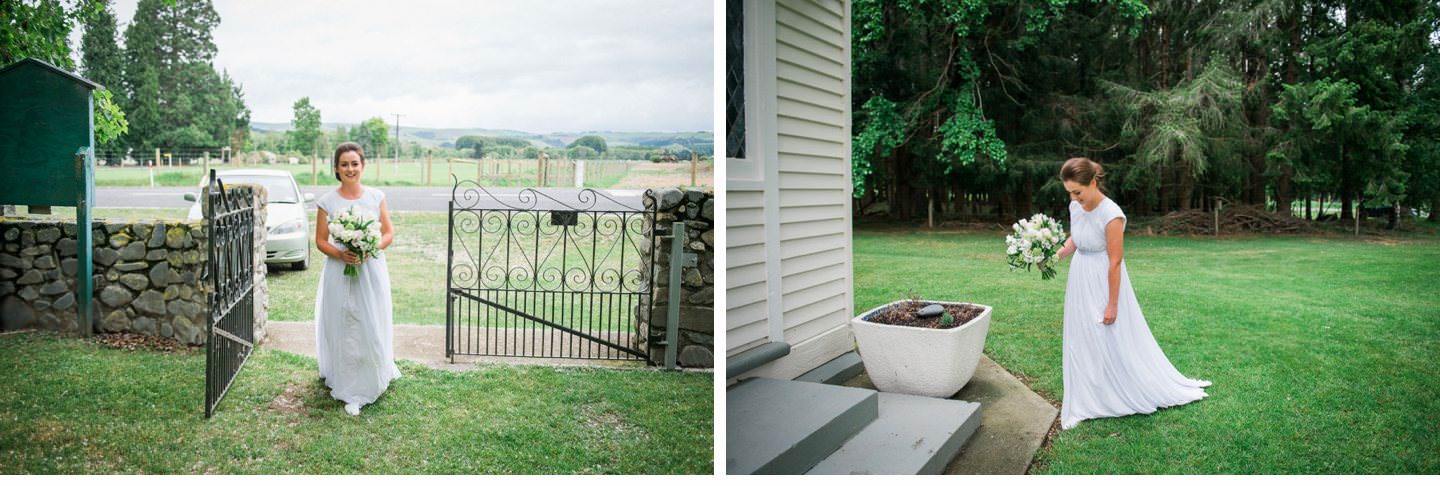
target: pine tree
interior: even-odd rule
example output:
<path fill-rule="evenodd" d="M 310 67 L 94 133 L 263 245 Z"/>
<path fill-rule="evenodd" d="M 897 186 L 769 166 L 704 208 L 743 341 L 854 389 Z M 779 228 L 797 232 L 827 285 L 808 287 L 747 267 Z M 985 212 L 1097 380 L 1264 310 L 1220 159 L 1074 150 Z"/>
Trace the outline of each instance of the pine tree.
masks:
<path fill-rule="evenodd" d="M 228 145 L 236 149 L 244 146 L 244 135 L 236 135 L 236 129 L 248 123 L 249 113 L 243 102 L 242 91 L 227 74 L 216 73 L 212 63 L 217 50 L 210 32 L 221 22 L 210 0 L 140 0 L 134 18 L 125 32 L 125 87 L 133 113 L 130 146 L 147 148 L 152 147 L 214 148 Z"/>

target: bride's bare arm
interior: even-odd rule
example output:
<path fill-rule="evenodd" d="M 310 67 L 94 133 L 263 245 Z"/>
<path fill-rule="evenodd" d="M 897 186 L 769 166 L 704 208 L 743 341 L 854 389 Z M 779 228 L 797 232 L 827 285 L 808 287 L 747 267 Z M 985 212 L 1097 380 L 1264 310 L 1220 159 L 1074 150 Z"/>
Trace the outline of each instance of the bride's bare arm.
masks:
<path fill-rule="evenodd" d="M 1121 264 L 1123 260 L 1123 238 L 1124 220 L 1120 218 L 1114 218 L 1106 226 L 1107 253 L 1109 258 L 1108 283 L 1109 290 L 1108 295 L 1109 299 L 1105 313 L 1104 320 L 1105 325 L 1113 323 L 1116 317 L 1121 275 Z"/>
<path fill-rule="evenodd" d="M 392 243 L 394 238 L 393 227 L 390 220 L 390 213 L 388 209 L 388 200 L 382 200 L 380 206 L 381 240 L 379 246 L 380 249 L 385 249 Z"/>
<path fill-rule="evenodd" d="M 1076 250 L 1075 244 L 1072 237 L 1068 237 L 1060 250 L 1056 254 L 1056 262 L 1063 260 L 1074 253 Z"/>

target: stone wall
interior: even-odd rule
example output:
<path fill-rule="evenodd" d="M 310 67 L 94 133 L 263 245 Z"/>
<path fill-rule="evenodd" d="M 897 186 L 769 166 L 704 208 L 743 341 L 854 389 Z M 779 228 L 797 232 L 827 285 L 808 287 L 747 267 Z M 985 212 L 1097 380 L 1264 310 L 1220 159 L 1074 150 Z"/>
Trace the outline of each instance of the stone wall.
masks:
<path fill-rule="evenodd" d="M 662 237 L 670 235 L 673 222 L 684 222 L 687 232 L 686 251 L 697 255 L 697 266 L 683 269 L 680 295 L 679 346 L 678 361 L 681 366 L 689 367 L 710 368 L 714 367 L 714 274 L 715 236 L 714 221 L 715 201 L 713 191 L 682 190 L 676 188 L 652 189 L 646 199 L 647 210 L 655 204 L 659 206 L 653 227 L 647 229 L 646 236 L 651 237 L 651 231 Z M 652 360 L 663 364 L 665 348 L 658 344 L 665 341 L 670 285 L 670 263 L 671 243 L 668 238 L 658 240 L 658 248 L 654 259 L 655 283 L 652 294 L 655 303 L 648 318 L 641 314 L 638 325 Z"/>
<path fill-rule="evenodd" d="M 94 331 L 101 332 L 126 332 L 175 338 L 184 344 L 205 344 L 209 287 L 204 269 L 208 259 L 208 238 L 203 220 L 96 220 L 92 222 Z M 78 333 L 75 277 L 77 260 L 76 222 L 72 219 L 0 216 L 0 328 L 6 331 L 28 328 Z M 257 219 L 256 326 L 257 340 L 262 336 L 266 307 L 263 190 L 244 189 L 261 203 Z"/>

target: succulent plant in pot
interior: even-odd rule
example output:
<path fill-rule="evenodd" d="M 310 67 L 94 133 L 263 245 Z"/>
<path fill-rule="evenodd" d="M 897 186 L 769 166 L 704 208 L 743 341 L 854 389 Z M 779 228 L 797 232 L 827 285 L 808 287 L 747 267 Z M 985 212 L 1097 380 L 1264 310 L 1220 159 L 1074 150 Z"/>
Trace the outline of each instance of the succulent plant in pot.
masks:
<path fill-rule="evenodd" d="M 989 325 L 992 308 L 984 305 L 943 301 L 928 301 L 912 298 L 878 306 L 852 319 L 851 323 L 861 358 L 870 379 L 880 391 L 936 397 L 954 396 L 972 377 L 980 359 Z"/>

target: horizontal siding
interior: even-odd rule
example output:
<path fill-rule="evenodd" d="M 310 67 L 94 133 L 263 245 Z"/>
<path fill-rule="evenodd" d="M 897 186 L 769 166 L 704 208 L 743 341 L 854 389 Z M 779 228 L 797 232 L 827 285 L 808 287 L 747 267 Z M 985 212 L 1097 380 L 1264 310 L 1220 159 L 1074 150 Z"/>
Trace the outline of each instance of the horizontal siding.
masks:
<path fill-rule="evenodd" d="M 777 111 L 786 116 L 820 122 L 833 125 L 846 123 L 845 112 L 833 104 L 826 104 L 811 100 L 780 96 L 777 100 Z"/>
<path fill-rule="evenodd" d="M 814 67 L 798 64 L 788 60 L 777 60 L 777 78 L 804 85 L 834 96 L 844 96 L 844 80 L 837 77 L 833 74 Z"/>
<path fill-rule="evenodd" d="M 726 293 L 727 300 L 726 301 L 727 308 L 742 307 L 733 303 L 735 302 L 743 302 L 752 303 L 764 300 L 766 291 L 766 286 L 764 281 L 760 281 L 744 285 L 736 285 L 730 286 Z"/>
<path fill-rule="evenodd" d="M 846 176 L 838 173 L 830 174 L 821 174 L 804 172 L 794 173 L 786 171 L 781 173 L 779 184 L 782 189 L 828 189 L 832 190 L 848 186 L 849 181 Z M 843 205 L 843 201 L 837 201 L 837 205 Z"/>
<path fill-rule="evenodd" d="M 726 250 L 727 260 L 727 266 L 732 269 L 747 265 L 762 264 L 765 259 L 765 252 L 763 243 L 754 245 L 728 246 Z"/>
<path fill-rule="evenodd" d="M 818 221 L 801 221 L 790 223 L 782 223 L 780 228 L 781 240 L 787 244 L 795 240 L 820 236 L 837 235 L 844 235 L 848 231 L 842 220 L 820 220 Z M 836 240 L 837 245 L 843 243 Z"/>
<path fill-rule="evenodd" d="M 781 172 L 782 178 L 787 174 L 819 174 L 838 175 L 849 179 L 851 173 L 848 159 L 839 159 L 828 157 L 819 157 L 789 154 L 786 157 L 786 163 Z"/>
<path fill-rule="evenodd" d="M 728 267 L 726 271 L 727 283 L 727 288 L 734 288 L 738 286 L 747 285 L 757 283 L 762 283 L 766 281 L 766 272 L 764 262 L 760 262 L 746 265 L 733 265 Z M 728 302 L 729 304 L 738 305 L 746 304 L 748 302 Z"/>
<path fill-rule="evenodd" d="M 826 205 L 824 206 L 809 206 L 782 208 L 780 212 L 780 220 L 782 224 L 794 222 L 813 221 L 836 219 L 842 220 L 848 215 L 848 211 L 841 205 Z M 844 231 L 844 221 L 840 221 L 837 227 L 837 231 Z"/>
<path fill-rule="evenodd" d="M 768 318 L 783 319 L 785 340 L 793 345 L 826 335 L 846 325 L 853 294 L 849 260 L 851 230 L 849 226 L 850 174 L 849 40 L 846 1 L 777 0 L 775 10 L 775 153 L 765 169 L 766 185 L 778 191 L 778 225 L 779 241 L 766 241 L 765 192 L 749 190 L 727 192 L 727 355 L 732 355 L 768 341 Z M 780 313 L 771 317 L 767 296 L 775 289 L 769 285 L 767 264 L 779 267 Z M 778 245 L 780 262 L 765 262 L 767 245 Z"/>
<path fill-rule="evenodd" d="M 737 225 L 727 225 L 726 243 L 727 249 L 736 248 L 743 246 L 756 245 L 764 246 L 764 233 L 763 226 L 755 225 L 735 226 Z M 733 266 L 737 262 L 734 260 L 727 260 L 727 266 Z M 743 261 L 739 264 L 752 263 L 749 261 Z"/>
<path fill-rule="evenodd" d="M 732 210 L 738 208 L 763 208 L 763 194 L 761 191 L 745 190 L 728 190 L 725 192 L 726 200 L 725 206 L 727 210 Z"/>
<path fill-rule="evenodd" d="M 776 19 L 778 24 L 792 27 L 815 39 L 815 42 L 830 45 L 836 49 L 835 57 L 838 58 L 844 55 L 843 46 L 834 44 L 834 39 L 843 38 L 843 29 L 842 19 L 832 13 L 820 9 L 818 4 L 810 2 L 777 2 Z"/>
<path fill-rule="evenodd" d="M 844 311 L 846 307 L 844 299 L 845 281 L 833 281 L 799 291 L 786 293 L 785 317 L 786 322 L 803 323 L 824 315 L 837 311 Z M 843 324 L 843 321 L 834 323 L 836 325 Z"/>
<path fill-rule="evenodd" d="M 844 102 L 843 94 L 830 92 L 792 80 L 781 78 L 776 82 L 777 96 L 822 106 L 838 106 Z M 842 123 L 845 121 L 827 117 L 816 119 L 832 123 L 838 121 Z"/>
<path fill-rule="evenodd" d="M 818 206 L 841 205 L 845 203 L 844 199 L 850 197 L 850 192 L 847 187 L 837 187 L 832 189 L 801 189 L 797 188 L 781 191 L 780 198 L 780 207 Z"/>
<path fill-rule="evenodd" d="M 731 356 L 768 342 L 768 330 L 763 322 L 749 324 L 735 329 L 728 329 L 726 334 L 727 340 L 727 356 Z"/>
<path fill-rule="evenodd" d="M 803 272 L 785 275 L 783 279 L 783 287 L 786 293 L 805 289 L 836 280 L 848 278 L 843 260 L 827 264 L 816 264 L 811 268 Z"/>
<path fill-rule="evenodd" d="M 843 35 L 842 27 L 844 23 L 845 11 L 845 4 L 839 0 L 797 0 L 795 1 L 777 1 L 777 6 L 782 6 L 787 9 L 795 12 L 826 26 L 835 32 L 835 35 Z"/>
<path fill-rule="evenodd" d="M 836 241 L 826 241 L 822 238 L 804 240 L 815 243 L 809 252 L 800 245 L 789 245 L 781 249 L 794 254 L 787 255 L 781 258 L 789 264 L 785 269 L 787 275 L 834 264 L 845 262 L 849 249 L 837 245 Z M 834 238 L 838 240 L 845 237 L 841 235 Z"/>
<path fill-rule="evenodd" d="M 810 306 L 787 314 L 786 318 L 801 323 L 785 329 L 784 336 L 786 342 L 801 342 L 837 329 L 847 329 L 849 321 L 852 316 L 847 316 L 839 296 L 835 297 L 838 306 L 831 310 L 826 306 Z M 849 350 L 853 350 L 852 343 Z"/>
<path fill-rule="evenodd" d="M 833 142 L 839 139 L 843 144 L 844 130 L 842 126 L 827 124 L 783 115 L 778 118 L 778 128 L 780 136 L 790 136 L 806 138 L 815 140 Z"/>

